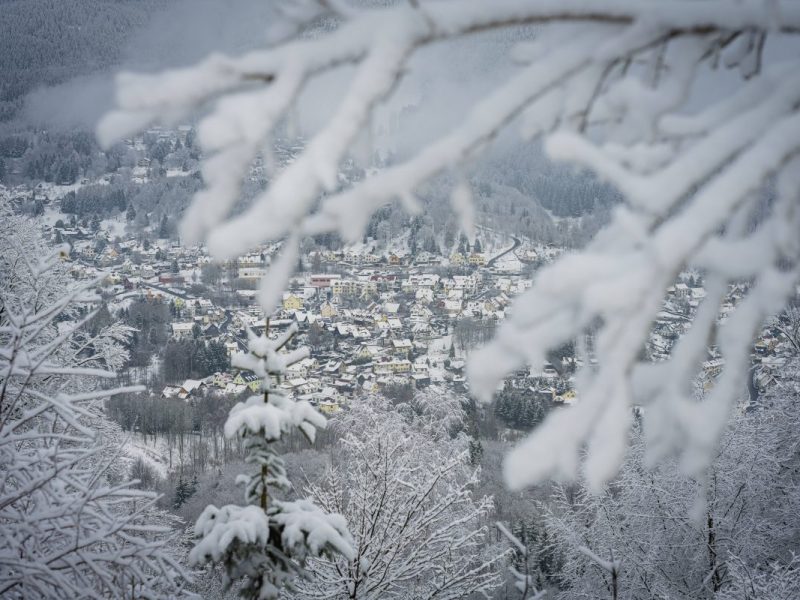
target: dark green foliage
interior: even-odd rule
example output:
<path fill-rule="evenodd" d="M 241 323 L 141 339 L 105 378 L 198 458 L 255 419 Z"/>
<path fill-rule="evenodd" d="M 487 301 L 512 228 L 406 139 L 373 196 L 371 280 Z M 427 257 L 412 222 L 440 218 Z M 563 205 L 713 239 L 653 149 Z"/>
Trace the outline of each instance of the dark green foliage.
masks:
<path fill-rule="evenodd" d="M 458 253 L 466 255 L 469 251 L 469 243 L 466 235 L 462 233 L 459 238 L 459 242 Z"/>
<path fill-rule="evenodd" d="M 552 406 L 551 394 L 544 392 L 536 392 L 529 388 L 518 388 L 506 385 L 503 391 L 498 394 L 495 403 L 495 415 L 510 427 L 522 430 L 530 430 L 542 421 Z"/>
<path fill-rule="evenodd" d="M 534 578 L 533 583 L 538 589 L 551 584 L 562 568 L 563 559 L 553 546 L 552 540 L 548 538 L 547 530 L 538 519 L 532 517 L 528 519 L 517 521 L 511 525 L 511 532 L 528 550 L 527 574 Z M 512 560 L 515 568 L 522 573 L 526 567 L 524 557 L 515 546 Z"/>
<path fill-rule="evenodd" d="M 475 466 L 480 465 L 483 457 L 483 446 L 480 440 L 476 438 L 469 440 L 469 459 L 470 465 Z"/>
<path fill-rule="evenodd" d="M 169 341 L 164 349 L 162 372 L 166 381 L 179 382 L 187 378 L 202 378 L 217 372 L 229 370 L 230 363 L 227 351 L 223 344 L 212 341 L 207 343 L 201 339 L 193 339 L 189 340 Z"/>
<path fill-rule="evenodd" d="M 9 137 L 0 138 L 0 157 L 13 158 L 21 158 L 25 153 L 29 145 L 28 139 L 22 135 L 7 136 Z"/>
<path fill-rule="evenodd" d="M 189 402 L 178 398 L 163 398 L 158 395 L 140 394 L 128 394 L 115 396 L 109 399 L 106 405 L 107 414 L 126 431 L 137 430 L 146 436 L 163 435 L 169 440 L 193 432 L 206 435 L 220 434 L 230 409 L 240 398 L 223 396 L 203 391 L 197 395 L 193 394 Z"/>
<path fill-rule="evenodd" d="M 179 509 L 188 499 L 192 497 L 197 490 L 198 483 L 196 473 L 191 481 L 184 479 L 182 472 L 176 487 L 175 498 L 173 504 L 173 509 Z"/>
<path fill-rule="evenodd" d="M 130 478 L 139 482 L 136 486 L 140 489 L 153 490 L 158 480 L 158 476 L 154 469 L 139 456 L 131 465 Z"/>
<path fill-rule="evenodd" d="M 167 342 L 168 337 L 168 329 L 171 319 L 169 308 L 167 304 L 159 301 L 137 300 L 131 304 L 128 308 L 121 311 L 118 316 L 126 324 L 136 329 L 130 342 L 131 364 L 135 366 L 146 366 L 149 362 L 152 355 L 159 352 Z"/>
<path fill-rule="evenodd" d="M 115 185 L 93 185 L 83 187 L 78 190 L 69 192 L 61 200 L 61 212 L 69 214 L 74 214 L 80 217 L 89 214 L 107 216 L 125 209 L 127 204 L 127 188 Z"/>

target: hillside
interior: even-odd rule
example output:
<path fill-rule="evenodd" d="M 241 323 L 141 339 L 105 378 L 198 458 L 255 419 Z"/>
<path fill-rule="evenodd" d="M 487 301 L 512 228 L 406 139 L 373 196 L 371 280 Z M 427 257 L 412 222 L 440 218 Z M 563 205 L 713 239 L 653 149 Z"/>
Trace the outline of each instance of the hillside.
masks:
<path fill-rule="evenodd" d="M 11 0 L 0 3 L 0 115 L 0 120 L 10 120 L 21 106 L 21 98 L 40 85 L 53 85 L 118 64 L 125 43 L 131 33 L 148 22 L 152 13 L 167 4 L 167 0 L 38 0 Z"/>

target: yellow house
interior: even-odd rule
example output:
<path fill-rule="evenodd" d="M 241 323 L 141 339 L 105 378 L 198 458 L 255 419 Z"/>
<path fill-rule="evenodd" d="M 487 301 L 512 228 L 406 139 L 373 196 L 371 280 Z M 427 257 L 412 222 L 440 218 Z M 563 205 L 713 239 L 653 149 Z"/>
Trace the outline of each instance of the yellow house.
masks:
<path fill-rule="evenodd" d="M 577 398 L 577 394 L 576 394 L 575 390 L 570 389 L 555 397 L 554 400 L 562 402 L 566 404 L 571 404 L 575 402 Z"/>
<path fill-rule="evenodd" d="M 284 294 L 283 301 L 283 309 L 288 311 L 289 310 L 301 310 L 303 307 L 303 299 L 295 294 L 288 293 Z"/>
<path fill-rule="evenodd" d="M 465 260 L 465 258 L 463 254 L 459 253 L 453 253 L 455 254 L 451 255 L 450 260 L 451 264 L 456 265 L 460 265 L 464 264 Z"/>
<path fill-rule="evenodd" d="M 233 383 L 237 385 L 245 385 L 253 392 L 259 392 L 261 385 L 261 380 L 255 375 L 251 373 L 239 372 L 233 380 Z"/>
<path fill-rule="evenodd" d="M 469 257 L 469 264 L 477 266 L 484 266 L 486 262 L 485 257 L 482 253 L 472 253 Z"/>
<path fill-rule="evenodd" d="M 325 414 L 333 414 L 339 412 L 341 409 L 340 405 L 336 402 L 332 401 L 321 401 L 318 407 L 320 411 Z"/>
<path fill-rule="evenodd" d="M 394 360 L 378 363 L 373 366 L 373 372 L 377 374 L 394 374 L 407 372 L 411 372 L 412 365 L 410 361 L 406 359 L 399 360 Z"/>
<path fill-rule="evenodd" d="M 338 311 L 334 305 L 327 301 L 321 305 L 320 309 L 320 313 L 323 318 L 330 318 L 337 315 Z"/>

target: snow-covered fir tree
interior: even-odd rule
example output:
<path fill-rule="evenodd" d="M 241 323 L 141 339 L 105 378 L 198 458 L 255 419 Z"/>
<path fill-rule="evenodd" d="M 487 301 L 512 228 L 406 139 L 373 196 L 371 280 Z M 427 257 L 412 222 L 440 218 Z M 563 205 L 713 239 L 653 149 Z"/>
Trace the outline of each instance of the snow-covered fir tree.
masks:
<path fill-rule="evenodd" d="M 247 453 L 246 462 L 254 467 L 253 473 L 240 475 L 236 480 L 244 486 L 245 505 L 207 506 L 197 521 L 194 532 L 200 539 L 188 557 L 193 564 L 218 563 L 225 569 L 225 582 L 228 587 L 236 581 L 241 596 L 261 600 L 277 598 L 282 590 L 292 589 L 309 574 L 304 569 L 304 562 L 311 557 L 327 556 L 333 558 L 340 555 L 350 561 L 356 556 L 345 519 L 340 514 L 324 512 L 309 498 L 291 501 L 276 499 L 270 490 L 277 489 L 287 493 L 291 488 L 284 462 L 273 444 L 291 430 L 296 429 L 313 442 L 317 428 L 325 427 L 327 421 L 307 401 L 294 401 L 277 385 L 288 367 L 308 356 L 308 349 L 303 347 L 287 352 L 279 352 L 298 331 L 295 323 L 275 339 L 269 339 L 268 320 L 265 333 L 259 336 L 248 330 L 249 353 L 234 355 L 232 366 L 251 371 L 262 379 L 262 392 L 233 407 L 224 428 L 226 437 L 242 439 Z"/>

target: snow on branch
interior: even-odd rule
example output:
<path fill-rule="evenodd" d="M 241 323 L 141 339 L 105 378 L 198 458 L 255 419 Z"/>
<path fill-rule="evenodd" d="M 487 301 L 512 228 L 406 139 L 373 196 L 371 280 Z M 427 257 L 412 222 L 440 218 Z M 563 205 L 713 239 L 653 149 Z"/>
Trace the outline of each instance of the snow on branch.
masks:
<path fill-rule="evenodd" d="M 273 47 L 234 57 L 215 55 L 191 67 L 154 75 L 120 75 L 117 88 L 118 108 L 101 122 L 97 134 L 106 145 L 155 121 L 174 121 L 198 110 L 207 111 L 199 123 L 205 185 L 187 211 L 181 231 L 185 240 L 205 240 L 218 260 L 233 257 L 266 240 L 284 240 L 283 253 L 261 287 L 260 300 L 271 311 L 295 264 L 301 236 L 335 232 L 347 240 L 360 239 L 372 214 L 384 204 L 398 199 L 409 212 L 419 209 L 414 197 L 421 185 L 441 173 L 459 172 L 482 154 L 499 133 L 519 120 L 526 137 L 542 136 L 549 157 L 589 168 L 619 189 L 625 197 L 606 228 L 586 247 L 538 271 L 533 287 L 518 300 L 493 341 L 468 361 L 468 378 L 474 395 L 487 401 L 507 374 L 526 363 L 538 369 L 551 349 L 596 331 L 592 350 L 596 365 L 579 372 L 577 405 L 554 413 L 512 452 L 505 464 L 506 481 L 517 489 L 549 477 L 576 478 L 587 448 L 584 472 L 595 491 L 615 474 L 625 452 L 633 405 L 645 406 L 645 426 L 655 459 L 673 451 L 684 455 L 684 468 L 701 479 L 746 372 L 748 347 L 762 320 L 779 311 L 798 283 L 800 252 L 798 195 L 800 136 L 800 61 L 790 56 L 784 63 L 766 64 L 763 49 L 772 39 L 795 42 L 800 30 L 800 4 L 785 0 L 593 0 L 496 0 L 443 0 L 356 11 L 329 2 L 305 3 L 302 18 L 333 13 L 334 26 L 312 36 L 298 33 Z M 519 67 L 474 104 L 458 125 L 401 161 L 358 181 L 344 183 L 337 174 L 380 105 L 390 98 L 418 52 L 426 46 L 483 31 L 516 28 L 536 24 L 536 35 L 513 51 Z M 272 140 L 312 80 L 324 86 L 341 76 L 340 65 L 355 67 L 344 97 L 292 163 L 273 175 L 269 184 L 242 213 L 232 214 L 250 163 Z M 705 298 L 688 337 L 664 363 L 650 364 L 641 354 L 669 286 L 687 268 L 701 268 L 715 291 Z M 717 344 L 726 364 L 709 399 L 698 403 L 690 391 L 700 357 L 708 343 Z M 723 70 L 738 70 L 738 86 L 730 95 L 695 98 L 698 82 Z M 474 209 L 462 176 L 452 193 L 452 204 L 465 230 L 474 226 Z M 282 368 L 274 347 L 238 363 L 265 376 Z M 725 291 L 733 284 L 742 285 L 746 297 L 722 325 L 718 318 Z"/>
<path fill-rule="evenodd" d="M 117 394 L 142 391 L 143 387 L 104 388 L 97 378 L 107 379 L 126 354 L 118 343 L 127 334 L 112 327 L 92 335 L 85 331 L 86 319 L 80 319 L 74 303 L 87 289 L 74 283 L 56 255 L 46 254 L 38 232 L 29 226 L 27 218 L 9 216 L 0 220 L 0 279 L 5 284 L 0 300 L 0 523 L 0 595 L 4 598 L 121 597 L 131 593 L 137 597 L 178 597 L 185 585 L 185 574 L 171 552 L 171 529 L 160 524 L 162 514 L 155 508 L 156 494 L 133 489 L 134 482 L 116 480 L 105 461 L 120 450 L 101 439 L 96 430 L 105 423 L 101 400 Z"/>

